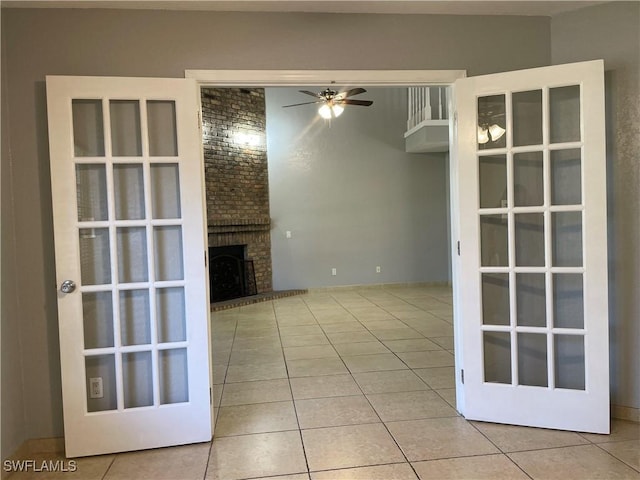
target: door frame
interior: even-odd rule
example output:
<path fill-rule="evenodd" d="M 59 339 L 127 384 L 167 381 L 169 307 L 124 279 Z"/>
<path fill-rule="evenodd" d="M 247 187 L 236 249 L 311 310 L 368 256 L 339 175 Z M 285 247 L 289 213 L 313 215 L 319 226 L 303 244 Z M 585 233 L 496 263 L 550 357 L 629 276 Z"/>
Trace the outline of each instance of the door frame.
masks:
<path fill-rule="evenodd" d="M 454 85 L 456 80 L 467 77 L 467 70 L 193 70 L 187 69 L 184 78 L 194 78 L 200 87 L 261 87 L 324 86 L 334 84 L 354 86 L 398 87 L 421 86 L 450 86 L 451 94 L 448 100 L 449 120 L 449 194 L 451 279 L 453 298 L 453 321 L 456 393 L 456 409 L 464 416 L 464 387 L 461 373 L 464 368 L 464 361 L 459 301 L 458 285 L 459 257 L 456 253 L 459 236 L 459 219 L 457 177 L 458 161 L 455 123 L 457 119 L 453 109 L 455 92 Z M 209 357 L 212 358 L 212 335 L 209 339 Z"/>

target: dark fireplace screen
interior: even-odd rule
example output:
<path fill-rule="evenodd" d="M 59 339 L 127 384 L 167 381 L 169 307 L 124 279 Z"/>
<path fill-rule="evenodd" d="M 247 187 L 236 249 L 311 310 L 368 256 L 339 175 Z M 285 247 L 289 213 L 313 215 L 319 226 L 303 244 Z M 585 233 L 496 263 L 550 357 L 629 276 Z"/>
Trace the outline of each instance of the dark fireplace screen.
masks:
<path fill-rule="evenodd" d="M 211 302 L 218 302 L 257 294 L 254 268 L 252 259 L 246 259 L 246 245 L 231 245 L 233 246 L 215 247 L 209 247 L 209 262 L 210 290 Z"/>

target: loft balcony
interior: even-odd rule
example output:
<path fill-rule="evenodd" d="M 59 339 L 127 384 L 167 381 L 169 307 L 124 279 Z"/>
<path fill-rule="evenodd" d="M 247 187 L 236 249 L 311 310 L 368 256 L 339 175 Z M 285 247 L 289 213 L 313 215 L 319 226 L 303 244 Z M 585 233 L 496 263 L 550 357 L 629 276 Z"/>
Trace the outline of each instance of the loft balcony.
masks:
<path fill-rule="evenodd" d="M 407 130 L 404 135 L 405 141 L 405 152 L 410 153 L 449 152 L 449 110 L 450 88 L 445 86 L 426 86 L 424 87 L 408 87 L 408 111 Z"/>

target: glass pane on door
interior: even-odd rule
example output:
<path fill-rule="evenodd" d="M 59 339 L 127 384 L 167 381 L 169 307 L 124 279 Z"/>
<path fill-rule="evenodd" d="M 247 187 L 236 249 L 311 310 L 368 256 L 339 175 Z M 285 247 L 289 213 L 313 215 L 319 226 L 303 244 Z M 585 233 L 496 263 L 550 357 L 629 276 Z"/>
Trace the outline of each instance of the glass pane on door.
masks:
<path fill-rule="evenodd" d="M 581 141 L 580 122 L 581 115 L 580 104 L 580 85 L 572 85 L 563 87 L 549 88 L 549 102 L 550 130 L 549 135 L 551 143 L 559 143 Z"/>
<path fill-rule="evenodd" d="M 182 251 L 182 230 L 180 226 L 164 226 L 154 228 L 155 262 L 156 280 L 182 280 L 184 277 Z"/>
<path fill-rule="evenodd" d="M 537 151 L 535 152 L 516 153 L 513 155 L 514 171 L 514 184 L 513 188 L 514 202 L 514 206 L 542 206 L 544 202 L 544 186 L 543 151 Z"/>
<path fill-rule="evenodd" d="M 151 343 L 151 329 L 150 316 L 149 293 L 147 289 L 138 289 L 134 290 L 126 290 L 120 292 L 120 320 L 121 342 L 123 346 L 147 344 Z"/>
<path fill-rule="evenodd" d="M 582 274 L 568 273 L 558 273 L 553 275 L 553 282 L 554 326 L 557 328 L 569 328 L 580 329 L 584 328 L 584 305 L 583 282 Z"/>
<path fill-rule="evenodd" d="M 113 354 L 85 356 L 85 373 L 87 408 L 87 412 L 97 412 L 111 410 L 115 410 L 117 406 L 116 372 L 115 363 L 115 358 Z"/>
<path fill-rule="evenodd" d="M 581 149 L 569 149 L 565 150 L 554 150 L 550 151 L 551 167 L 552 201 L 552 205 L 578 205 L 582 204 L 581 183 L 582 176 L 581 171 Z"/>
<path fill-rule="evenodd" d="M 115 164 L 113 168 L 115 211 L 117 220 L 137 220 L 145 218 L 144 181 L 142 164 Z"/>
<path fill-rule="evenodd" d="M 114 346 L 113 316 L 113 302 L 111 290 L 102 292 L 86 292 L 82 294 L 83 314 L 84 349 L 88 349 L 105 348 Z"/>
<path fill-rule="evenodd" d="M 544 266 L 545 262 L 544 223 L 543 213 L 523 213 L 514 215 L 515 231 L 516 265 L 525 267 L 529 266 Z"/>
<path fill-rule="evenodd" d="M 149 135 L 149 156 L 177 156 L 178 152 L 176 126 L 175 105 L 175 101 L 157 101 L 147 101 L 147 120 Z"/>
<path fill-rule="evenodd" d="M 140 108 L 139 101 L 135 100 L 110 100 L 111 134 L 112 155 L 117 157 L 138 156 L 142 156 L 141 128 L 140 119 Z"/>
<path fill-rule="evenodd" d="M 497 383 L 512 384 L 511 355 L 511 335 L 507 332 L 493 332 L 485 331 L 483 338 L 484 362 L 484 381 L 488 383 Z"/>
<path fill-rule="evenodd" d="M 72 104 L 73 123 L 74 157 L 101 157 L 105 155 L 103 117 L 102 101 L 98 99 L 73 99 Z"/>
<path fill-rule="evenodd" d="M 188 370 L 186 349 L 180 347 L 179 349 L 162 350 L 159 352 L 160 390 L 160 404 L 180 403 L 189 401 L 188 388 Z"/>
<path fill-rule="evenodd" d="M 516 289 L 517 323 L 518 326 L 524 326 L 545 327 L 547 323 L 546 320 L 546 284 L 544 273 L 516 273 Z"/>
<path fill-rule="evenodd" d="M 481 258 L 482 266 L 508 266 L 508 231 L 507 220 L 504 215 L 481 215 L 480 220 L 481 244 Z"/>
<path fill-rule="evenodd" d="M 87 412 L 97 412 L 185 402 L 189 400 L 186 347 L 160 350 L 157 345 L 185 342 L 187 337 L 186 297 L 184 285 L 157 285 L 156 282 L 184 282 L 182 215 L 179 162 L 166 163 L 166 159 L 150 161 L 151 157 L 178 157 L 176 106 L 175 101 L 155 100 L 146 101 L 115 99 L 103 100 L 81 99 L 72 101 L 75 157 L 105 157 L 75 163 L 78 231 L 82 286 L 104 286 L 105 290 L 82 292 L 83 327 L 87 389 Z M 109 129 L 103 129 L 103 104 L 108 106 Z M 91 349 L 113 349 L 115 353 L 91 354 Z M 146 106 L 146 122 L 141 122 L 142 106 Z M 148 149 L 142 139 L 148 139 Z M 152 224 L 161 219 L 162 225 Z"/>
<path fill-rule="evenodd" d="M 512 94 L 513 122 L 513 146 L 539 145 L 543 143 L 542 99 L 542 90 L 532 90 L 534 91 L 517 92 Z"/>
<path fill-rule="evenodd" d="M 122 355 L 123 380 L 124 408 L 131 408 L 149 406 L 154 405 L 152 366 L 151 351 L 124 353 Z"/>
<path fill-rule="evenodd" d="M 82 285 L 102 285 L 111 283 L 111 267 L 110 244 L 109 230 L 106 228 L 80 228 L 79 233 L 80 259 L 81 273 L 81 281 Z"/>
<path fill-rule="evenodd" d="M 106 169 L 104 164 L 76 164 L 76 183 L 77 215 L 78 221 L 84 222 L 103 221 L 108 219 L 107 187 L 106 178 Z"/>
<path fill-rule="evenodd" d="M 510 325 L 509 285 L 509 275 L 505 273 L 482 273 L 482 314 L 483 324 L 488 325 Z"/>
<path fill-rule="evenodd" d="M 179 218 L 181 215 L 181 209 L 178 164 L 151 164 L 151 186 L 152 208 L 152 215 L 154 219 L 166 219 Z"/>
<path fill-rule="evenodd" d="M 548 383 L 547 358 L 547 334 L 525 333 L 518 333 L 517 339 L 518 339 L 517 353 L 518 359 L 518 385 L 524 385 L 546 387 Z"/>
<path fill-rule="evenodd" d="M 119 283 L 145 282 L 149 280 L 147 260 L 147 250 L 146 227 L 123 227 L 117 229 Z"/>
<path fill-rule="evenodd" d="M 507 168 L 506 155 L 498 155 L 496 156 L 481 156 L 479 159 L 480 191 L 480 208 L 499 208 L 507 206 Z"/>
<path fill-rule="evenodd" d="M 490 96 L 479 97 L 478 102 L 477 115 L 478 121 L 477 136 L 478 148 L 482 150 L 498 148 L 504 148 L 506 145 L 506 95 L 494 95 Z"/>
<path fill-rule="evenodd" d="M 585 359 L 584 336 L 580 335 L 554 335 L 554 347 L 556 359 L 555 368 L 555 384 L 557 388 L 580 390 L 585 390 Z"/>
<path fill-rule="evenodd" d="M 186 341 L 186 321 L 185 306 L 184 287 L 175 287 L 173 288 L 164 288 L 156 290 L 158 334 L 158 343 Z"/>
<path fill-rule="evenodd" d="M 582 334 L 553 335 L 550 328 L 584 329 L 583 273 L 563 271 L 563 268 L 579 268 L 583 266 L 582 148 L 544 145 L 546 121 L 552 143 L 580 141 L 580 89 L 574 85 L 547 90 L 538 89 L 477 98 L 478 132 L 476 147 L 478 194 L 477 207 L 479 224 L 481 305 L 485 382 L 547 388 L 551 385 L 561 388 L 584 389 L 584 338 Z M 513 130 L 509 132 L 505 119 L 510 119 Z M 502 149 L 498 152 L 483 152 L 489 148 Z"/>
<path fill-rule="evenodd" d="M 552 212 L 552 219 L 553 259 L 553 266 L 570 267 L 578 267 L 582 266 L 583 249 L 582 248 L 582 212 L 576 211 L 574 212 Z"/>

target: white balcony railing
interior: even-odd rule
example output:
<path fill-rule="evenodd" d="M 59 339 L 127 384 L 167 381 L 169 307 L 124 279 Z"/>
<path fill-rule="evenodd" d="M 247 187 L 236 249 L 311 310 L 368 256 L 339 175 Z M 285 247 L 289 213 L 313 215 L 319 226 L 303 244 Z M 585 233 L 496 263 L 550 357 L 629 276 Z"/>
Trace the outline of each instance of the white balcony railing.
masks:
<path fill-rule="evenodd" d="M 445 86 L 427 86 L 423 87 L 408 87 L 408 111 L 407 130 L 408 132 L 423 123 L 434 120 L 444 120 L 448 119 L 448 103 L 449 89 Z"/>
<path fill-rule="evenodd" d="M 449 86 L 425 86 L 421 87 L 408 87 L 408 111 L 407 130 L 404 135 L 405 141 L 405 152 L 410 153 L 424 153 L 447 152 L 449 148 Z"/>

